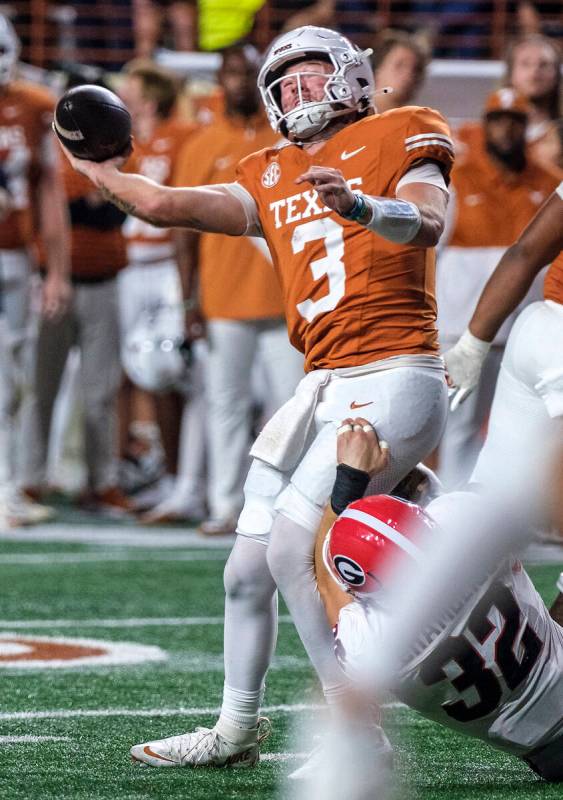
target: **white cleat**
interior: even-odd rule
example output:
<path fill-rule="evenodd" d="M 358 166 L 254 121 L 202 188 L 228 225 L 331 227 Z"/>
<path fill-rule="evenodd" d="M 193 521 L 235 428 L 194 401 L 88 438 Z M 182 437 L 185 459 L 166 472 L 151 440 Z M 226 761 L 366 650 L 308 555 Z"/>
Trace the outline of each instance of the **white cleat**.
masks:
<path fill-rule="evenodd" d="M 235 743 L 227 739 L 219 733 L 216 727 L 210 728 L 199 727 L 193 732 L 133 746 L 130 751 L 133 762 L 143 766 L 164 767 L 251 767 L 259 762 L 259 745 L 270 735 L 270 722 L 265 718 L 260 718 L 258 727 L 247 732 L 240 742 Z"/>

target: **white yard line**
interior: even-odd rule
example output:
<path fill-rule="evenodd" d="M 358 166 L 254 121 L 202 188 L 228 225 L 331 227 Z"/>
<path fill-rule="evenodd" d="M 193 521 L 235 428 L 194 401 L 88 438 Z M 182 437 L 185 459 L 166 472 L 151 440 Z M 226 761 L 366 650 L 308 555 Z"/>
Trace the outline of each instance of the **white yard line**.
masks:
<path fill-rule="evenodd" d="M 310 753 L 279 752 L 280 753 L 260 753 L 260 762 L 285 762 L 290 760 L 299 759 L 303 760 L 309 757 Z"/>
<path fill-rule="evenodd" d="M 234 541 L 234 536 L 222 536 L 206 537 L 199 534 L 192 528 L 180 528 L 158 527 L 148 528 L 139 526 L 123 527 L 85 525 L 81 524 L 39 525 L 29 528 L 0 531 L 0 541 L 15 542 L 54 542 L 95 545 L 127 546 L 135 548 L 164 549 L 190 547 L 205 549 L 230 548 Z"/>
<path fill-rule="evenodd" d="M 0 736 L 0 745 L 28 743 L 36 743 L 56 741 L 70 741 L 70 737 L 60 736 L 44 736 L 23 735 L 19 736 Z"/>
<path fill-rule="evenodd" d="M 199 626 L 224 625 L 224 616 L 202 616 L 200 617 L 156 617 L 142 618 L 74 619 L 46 619 L 24 620 L 0 620 L 0 629 L 27 629 L 91 628 L 116 628 L 182 626 Z M 279 623 L 291 623 L 291 616 L 283 615 L 278 618 Z"/>
<path fill-rule="evenodd" d="M 113 552 L 61 553 L 17 553 L 0 556 L 0 566 L 27 565 L 39 565 L 44 566 L 68 564 L 81 564 L 119 562 L 171 562 L 178 561 L 183 562 L 206 561 L 225 561 L 228 555 L 226 551 L 222 552 L 205 551 L 201 552 L 193 551 L 180 552 L 176 551 L 158 554 L 150 553 L 127 552 Z"/>
<path fill-rule="evenodd" d="M 94 718 L 113 717 L 154 717 L 183 716 L 192 717 L 216 715 L 222 711 L 220 707 L 180 707 L 174 708 L 135 709 L 121 708 L 91 709 L 68 709 L 40 711 L 0 712 L 0 721 L 54 719 Z M 325 708 L 325 704 L 280 704 L 276 705 L 264 706 L 261 710 L 264 714 L 283 713 L 289 714 L 318 711 Z M 404 704 L 396 702 L 383 704 L 383 708 L 404 708 Z"/>

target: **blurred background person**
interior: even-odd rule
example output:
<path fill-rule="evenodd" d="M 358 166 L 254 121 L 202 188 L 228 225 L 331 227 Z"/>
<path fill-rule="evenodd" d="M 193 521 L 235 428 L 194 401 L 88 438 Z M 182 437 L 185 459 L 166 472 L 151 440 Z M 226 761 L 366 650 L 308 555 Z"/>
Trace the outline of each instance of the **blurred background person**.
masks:
<path fill-rule="evenodd" d="M 135 38 L 135 47 L 137 58 L 152 58 L 159 44 L 165 44 L 178 51 L 193 51 L 198 49 L 197 24 L 197 3 L 190 0 L 133 0 L 133 19 Z"/>
<path fill-rule="evenodd" d="M 394 91 L 376 96 L 377 111 L 381 113 L 389 109 L 412 104 L 424 80 L 431 53 L 430 44 L 423 34 L 410 34 L 403 31 L 390 29 L 382 32 L 376 40 L 373 57 L 375 85 L 376 93 L 389 86 Z"/>
<path fill-rule="evenodd" d="M 137 326 L 165 308 L 174 320 L 175 337 L 182 338 L 184 330 L 183 295 L 172 230 L 156 227 L 130 216 L 122 227 L 127 245 L 127 266 L 119 275 L 119 308 L 122 342 L 122 350 L 127 347 L 127 340 Z M 177 78 L 152 62 L 135 60 L 126 67 L 121 94 L 132 116 L 134 137 L 134 152 L 127 167 L 164 184 L 171 184 L 178 152 L 194 131 L 193 125 L 180 119 L 175 113 L 180 85 Z M 180 391 L 170 390 L 151 397 L 150 401 L 159 429 L 165 460 L 165 473 L 159 484 L 135 498 L 135 507 L 142 510 L 158 503 L 172 485 L 177 468 L 180 425 L 184 399 Z M 135 392 L 132 382 L 126 378 L 122 387 L 120 409 L 122 453 L 126 450 Z"/>
<path fill-rule="evenodd" d="M 0 385 L 0 517 L 5 524 L 14 525 L 42 521 L 51 514 L 48 510 L 30 502 L 16 487 L 16 470 L 20 467 L 22 423 L 26 415 L 26 404 L 32 401 L 32 371 L 36 316 L 32 311 L 32 274 L 35 268 L 35 240 L 39 232 L 46 249 L 46 269 L 41 290 L 41 311 L 46 318 L 54 320 L 63 312 L 70 294 L 69 278 L 68 217 L 60 175 L 57 148 L 50 128 L 55 100 L 42 86 L 15 80 L 15 70 L 20 50 L 19 41 L 7 17 L 0 16 L 0 163 L 10 204 L 0 223 L 0 250 L 1 328 L 3 364 Z"/>
<path fill-rule="evenodd" d="M 551 164 L 563 169 L 563 144 L 561 132 L 561 50 L 558 42 L 540 34 L 532 34 L 518 39 L 510 46 L 505 63 L 504 85 L 515 89 L 527 99 L 529 106 L 529 124 L 527 130 L 527 140 L 530 156 L 539 162 Z M 460 126 L 455 133 L 458 146 L 458 161 L 475 150 L 484 147 L 483 133 L 480 124 L 476 122 L 468 122 Z"/>
<path fill-rule="evenodd" d="M 192 298 L 199 297 L 208 346 L 206 381 L 207 428 L 209 452 L 208 499 L 211 517 L 200 526 L 204 534 L 234 533 L 237 518 L 243 503 L 242 487 L 248 466 L 248 453 L 251 435 L 253 398 L 252 370 L 259 359 L 266 383 L 264 393 L 268 398 L 265 416 L 269 416 L 290 397 L 303 374 L 303 358 L 289 343 L 280 289 L 264 240 L 183 232 L 186 266 L 191 277 Z M 233 182 L 237 163 L 247 155 L 274 144 L 278 137 L 272 130 L 261 108 L 257 87 L 259 53 L 251 46 L 237 46 L 224 51 L 219 77 L 225 104 L 224 114 L 191 138 L 180 155 L 176 179 L 179 186 Z M 196 271 L 200 287 L 196 294 Z"/>
<path fill-rule="evenodd" d="M 508 87 L 490 94 L 485 107 L 482 128 L 485 150 L 472 151 L 459 166 L 454 167 L 451 186 L 449 236 L 442 244 L 437 273 L 438 324 L 440 339 L 444 349 L 449 349 L 465 329 L 480 293 L 505 249 L 515 240 L 558 184 L 559 177 L 554 170 L 549 170 L 530 159 L 526 145 L 526 133 L 530 111 L 527 99 Z M 439 449 L 439 472 L 448 487 L 459 485 L 469 477 L 484 439 L 484 433 L 506 340 L 515 317 L 511 314 L 496 336 L 487 359 L 478 391 L 451 414 Z M 523 302 L 528 303 L 541 296 L 541 280 Z"/>
<path fill-rule="evenodd" d="M 103 197 L 90 181 L 79 175 L 66 162 L 63 166 L 64 187 L 71 224 L 71 280 L 73 292 L 70 304 L 63 314 L 54 319 L 44 318 L 40 324 L 35 358 L 33 400 L 25 420 L 23 452 L 24 464 L 22 477 L 27 495 L 36 500 L 43 498 L 47 488 L 47 463 L 54 408 L 71 348 L 77 347 L 80 353 L 79 393 L 83 419 L 84 454 L 87 476 L 86 492 L 82 498 L 87 505 L 102 511 L 121 512 L 130 510 L 130 503 L 118 487 L 116 442 L 117 428 L 117 395 L 121 378 L 121 366 L 119 356 L 119 324 L 117 304 L 117 272 L 126 265 L 125 243 L 121 230 L 125 215 Z M 79 71 L 69 76 L 67 88 L 86 83 Z M 98 77 L 95 84 L 104 86 L 104 81 Z M 90 75 L 87 82 L 94 82 Z"/>
<path fill-rule="evenodd" d="M 543 163 L 555 163 L 563 169 L 563 147 L 557 122 L 561 117 L 561 49 L 558 42 L 540 34 L 536 34 L 517 40 L 510 48 L 506 63 L 507 68 L 505 82 L 507 86 L 511 86 L 527 98 L 531 108 L 527 136 L 531 157 Z"/>

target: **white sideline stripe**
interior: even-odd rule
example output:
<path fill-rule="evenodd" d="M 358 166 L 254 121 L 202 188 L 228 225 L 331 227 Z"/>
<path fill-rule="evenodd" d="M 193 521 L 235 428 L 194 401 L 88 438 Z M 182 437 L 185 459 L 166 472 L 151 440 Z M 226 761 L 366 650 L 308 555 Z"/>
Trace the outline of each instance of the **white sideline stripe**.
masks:
<path fill-rule="evenodd" d="M 27 743 L 38 743 L 50 741 L 70 741 L 70 737 L 62 736 L 47 736 L 22 735 L 20 736 L 0 736 L 0 745 Z"/>
<path fill-rule="evenodd" d="M 223 536 L 205 537 L 197 533 L 194 528 L 181 527 L 175 528 L 155 526 L 149 529 L 141 526 L 122 527 L 100 527 L 83 525 L 52 524 L 48 525 L 40 525 L 24 529 L 0 530 L 0 541 L 27 542 L 57 542 L 114 546 L 119 545 L 137 548 L 160 549 L 191 547 L 202 549 L 231 548 L 234 541 L 234 536 Z"/>
<path fill-rule="evenodd" d="M 32 553 L 21 553 L 9 554 L 0 557 L 0 566 L 48 565 L 124 562 L 165 562 L 178 561 L 182 562 L 205 561 L 225 561 L 228 555 L 227 551 L 223 552 L 216 552 L 206 551 L 202 552 L 192 551 L 182 552 L 176 551 L 156 555 L 152 553 L 143 554 L 134 552 L 112 553 L 50 553 L 46 554 Z"/>
<path fill-rule="evenodd" d="M 224 616 L 200 617 L 162 617 L 136 618 L 78 619 L 46 619 L 24 620 L 0 620 L 0 628 L 5 629 L 68 628 L 78 627 L 91 628 L 113 628 L 183 626 L 193 626 L 224 625 Z M 290 615 L 281 615 L 277 621 L 281 623 L 292 623 Z"/>
<path fill-rule="evenodd" d="M 90 718 L 107 717 L 142 717 L 197 716 L 218 715 L 222 707 L 179 707 L 177 708 L 133 709 L 121 708 L 97 709 L 79 709 L 40 711 L 0 712 L 0 721 L 55 719 Z M 318 711 L 327 707 L 323 704 L 279 704 L 262 707 L 261 712 L 266 714 L 277 713 L 301 713 L 311 711 Z M 398 702 L 391 702 L 382 705 L 384 709 L 404 708 L 405 704 Z"/>

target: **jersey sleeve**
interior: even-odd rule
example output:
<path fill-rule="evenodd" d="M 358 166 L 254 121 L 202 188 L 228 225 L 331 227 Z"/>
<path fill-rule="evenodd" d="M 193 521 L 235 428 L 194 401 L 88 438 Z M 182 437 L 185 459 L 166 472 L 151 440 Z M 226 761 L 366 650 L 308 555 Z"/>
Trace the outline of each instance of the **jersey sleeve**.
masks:
<path fill-rule="evenodd" d="M 432 161 L 438 164 L 447 183 L 454 161 L 454 145 L 448 124 L 441 114 L 433 109 L 413 107 L 398 137 L 397 145 L 401 153 L 398 169 L 395 177 L 398 181 L 417 162 L 423 159 Z"/>

